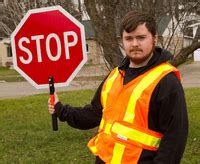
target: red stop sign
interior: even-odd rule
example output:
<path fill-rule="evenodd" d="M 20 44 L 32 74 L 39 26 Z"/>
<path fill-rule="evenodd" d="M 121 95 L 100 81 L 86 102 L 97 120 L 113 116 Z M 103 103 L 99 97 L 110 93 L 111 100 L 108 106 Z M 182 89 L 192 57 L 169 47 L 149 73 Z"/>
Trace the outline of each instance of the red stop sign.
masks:
<path fill-rule="evenodd" d="M 51 7 L 29 10 L 14 31 L 11 36 L 11 40 L 13 56 L 13 60 L 14 68 L 37 89 L 44 88 L 48 88 L 48 77 L 53 76 L 54 78 L 55 86 L 59 87 L 62 86 L 67 86 L 72 80 L 85 63 L 87 61 L 86 46 L 84 26 L 61 7 L 56 5 L 55 7 Z"/>

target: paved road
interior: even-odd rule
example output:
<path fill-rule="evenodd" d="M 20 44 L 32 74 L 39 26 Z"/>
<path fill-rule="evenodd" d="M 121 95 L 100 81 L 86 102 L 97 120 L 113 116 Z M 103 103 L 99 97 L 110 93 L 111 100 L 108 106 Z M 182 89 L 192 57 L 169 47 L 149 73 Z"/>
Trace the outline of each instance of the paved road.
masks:
<path fill-rule="evenodd" d="M 192 62 L 194 63 L 183 65 L 182 65 L 177 69 L 179 69 L 181 74 L 181 78 L 182 84 L 184 88 L 193 87 L 200 87 L 200 62 Z"/>
<path fill-rule="evenodd" d="M 27 82 L 14 82 L 10 83 L 4 82 L 0 82 L 0 99 L 11 98 L 19 97 L 24 96 L 32 95 L 36 94 L 47 93 L 49 92 L 48 89 L 37 90 Z M 193 62 L 193 63 L 185 65 L 180 66 L 179 69 L 181 74 L 182 80 L 182 84 L 184 88 L 191 87 L 200 87 L 200 62 Z M 84 89 L 96 89 L 100 83 L 100 81 L 77 81 L 73 80 L 71 84 L 67 87 L 57 88 L 57 92 L 62 91 L 68 91 Z"/>
<path fill-rule="evenodd" d="M 27 82 L 14 82 L 10 83 L 6 82 L 1 82 L 0 85 L 0 99 L 11 98 L 26 96 L 31 95 L 45 93 L 49 93 L 49 90 L 47 89 L 35 89 L 32 85 Z M 72 81 L 72 83 L 67 87 L 56 88 L 57 93 L 58 92 L 61 91 L 69 91 L 85 89 L 95 89 L 100 83 L 100 81 Z"/>

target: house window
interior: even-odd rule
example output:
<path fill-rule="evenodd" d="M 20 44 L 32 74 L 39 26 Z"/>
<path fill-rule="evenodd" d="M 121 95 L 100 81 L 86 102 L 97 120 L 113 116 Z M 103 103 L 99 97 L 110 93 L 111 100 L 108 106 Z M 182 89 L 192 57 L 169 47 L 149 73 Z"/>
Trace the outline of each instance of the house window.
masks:
<path fill-rule="evenodd" d="M 92 64 L 93 60 L 92 62 L 91 54 L 89 49 L 89 45 L 87 43 L 86 45 L 86 50 L 88 61 L 87 59 L 87 64 Z"/>
<path fill-rule="evenodd" d="M 89 53 L 89 46 L 90 45 L 86 44 L 86 52 Z"/>
<path fill-rule="evenodd" d="M 185 33 L 186 37 L 187 36 L 193 37 L 193 29 L 191 28 L 186 28 Z"/>
<path fill-rule="evenodd" d="M 12 53 L 11 46 L 7 46 L 7 57 L 12 57 Z"/>

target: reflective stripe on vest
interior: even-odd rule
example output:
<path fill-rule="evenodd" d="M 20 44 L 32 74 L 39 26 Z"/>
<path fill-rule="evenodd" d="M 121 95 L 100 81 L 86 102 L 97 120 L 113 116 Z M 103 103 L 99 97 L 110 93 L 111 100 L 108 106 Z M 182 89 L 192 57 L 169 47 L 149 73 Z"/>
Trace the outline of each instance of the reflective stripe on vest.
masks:
<path fill-rule="evenodd" d="M 112 86 L 112 85 L 114 81 L 118 75 L 119 73 L 118 68 L 115 68 L 115 71 L 113 75 L 107 80 L 105 89 L 102 94 L 102 107 L 105 108 L 107 99 L 107 95 Z"/>
<path fill-rule="evenodd" d="M 161 140 L 162 135 L 160 133 L 160 137 L 153 136 L 151 133 L 151 135 L 140 131 L 132 128 L 127 127 L 121 124 L 116 122 L 116 123 L 113 124 L 112 129 L 111 131 L 117 134 L 117 136 L 125 140 L 129 140 L 128 139 L 133 141 L 138 142 L 147 146 L 151 147 L 158 148 Z"/>
<path fill-rule="evenodd" d="M 117 137 L 125 141 L 130 140 L 136 142 L 138 142 L 145 146 L 149 147 L 149 149 L 153 150 L 157 150 L 157 149 L 159 146 L 161 139 L 164 136 L 160 133 L 158 133 L 151 130 L 144 130 L 147 132 L 142 132 L 142 130 L 138 130 L 139 128 L 136 129 L 130 128 L 117 122 L 113 123 L 115 124 L 106 123 L 102 118 L 104 126 L 103 124 L 101 127 L 104 132 L 105 133 L 111 135 L 111 132 L 116 133 L 116 137 Z"/>
<path fill-rule="evenodd" d="M 136 103 L 141 96 L 141 95 L 146 88 L 150 85 L 165 71 L 171 70 L 172 68 L 172 66 L 165 64 L 163 64 L 149 72 L 141 81 L 136 87 L 133 91 L 129 100 L 128 106 L 126 112 L 126 113 L 123 120 L 130 123 L 134 123 L 133 122 L 135 115 L 135 111 Z"/>
<path fill-rule="evenodd" d="M 113 152 L 113 157 L 111 161 L 111 164 L 121 164 L 122 157 L 125 149 L 125 145 L 119 144 L 120 143 L 115 143 L 114 149 Z"/>

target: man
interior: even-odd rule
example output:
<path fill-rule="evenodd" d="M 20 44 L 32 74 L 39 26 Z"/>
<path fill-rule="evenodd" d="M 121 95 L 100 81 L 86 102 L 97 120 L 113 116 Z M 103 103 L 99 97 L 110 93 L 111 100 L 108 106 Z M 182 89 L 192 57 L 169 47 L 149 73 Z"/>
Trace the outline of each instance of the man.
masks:
<path fill-rule="evenodd" d="M 157 44 L 156 24 L 154 19 L 145 13 L 131 11 L 125 15 L 121 25 L 120 32 L 122 39 L 122 43 L 125 51 L 126 57 L 118 67 L 114 69 L 102 83 L 97 90 L 90 105 L 75 108 L 68 105 L 63 106 L 55 93 L 55 106 L 49 105 L 49 111 L 51 114 L 55 112 L 61 121 L 66 121 L 71 127 L 82 129 L 90 129 L 99 126 L 98 134 L 87 144 L 94 155 L 96 155 L 96 163 L 111 163 L 113 164 L 122 163 L 126 164 L 131 163 L 148 164 L 152 163 L 159 164 L 179 164 L 185 147 L 188 131 L 188 120 L 183 89 L 179 79 L 180 77 L 177 69 L 167 63 L 171 56 L 168 52 L 154 46 Z"/>

